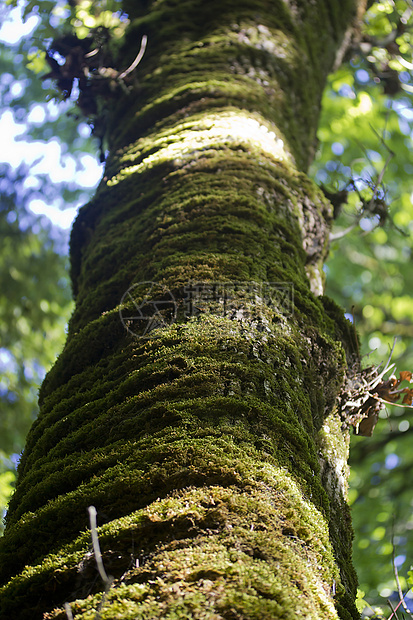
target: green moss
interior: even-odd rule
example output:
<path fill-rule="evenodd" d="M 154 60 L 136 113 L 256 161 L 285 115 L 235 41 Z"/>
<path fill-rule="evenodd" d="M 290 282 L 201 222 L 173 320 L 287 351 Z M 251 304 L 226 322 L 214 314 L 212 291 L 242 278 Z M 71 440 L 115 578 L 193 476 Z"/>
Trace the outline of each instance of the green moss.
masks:
<path fill-rule="evenodd" d="M 147 507 L 99 528 L 99 539 L 106 569 L 117 579 L 107 598 L 111 602 L 107 617 L 116 617 L 116 613 L 136 613 L 138 618 L 150 613 L 173 617 L 181 607 L 175 595 L 178 589 L 182 594 L 185 608 L 196 617 L 201 610 L 225 615 L 232 607 L 243 617 L 254 618 L 266 617 L 280 609 L 283 614 L 305 612 L 310 619 L 324 612 L 323 617 L 336 618 L 328 585 L 338 578 L 323 518 L 308 500 L 303 500 L 299 489 L 291 478 L 281 469 L 265 464 L 258 467 L 251 462 L 252 468 L 244 491 L 217 486 L 175 491 L 170 497 L 156 501 Z M 25 570 L 2 589 L 0 610 L 5 614 L 11 614 L 18 604 L 20 592 L 30 591 L 32 599 L 31 616 L 22 614 L 22 620 L 29 617 L 36 620 L 36 593 L 48 586 L 50 590 L 50 605 L 70 591 L 80 593 L 89 586 L 89 574 L 94 572 L 94 558 L 88 554 L 89 536 L 86 532 L 72 543 L 44 559 L 41 564 Z M 72 611 L 88 613 L 95 610 L 101 599 L 101 593 L 72 603 Z M 162 578 L 153 580 L 152 575 L 158 564 L 162 566 Z M 314 575 L 309 564 L 310 559 L 319 565 L 319 572 Z M 102 584 L 95 583 L 94 590 L 102 590 Z M 167 584 L 171 582 L 176 585 L 171 591 Z"/>
<path fill-rule="evenodd" d="M 279 328 L 278 335 L 261 338 L 248 322 L 240 323 L 207 314 L 182 325 L 172 326 L 144 344 L 132 341 L 122 352 L 125 367 L 120 366 L 111 352 L 110 363 L 103 357 L 91 376 L 88 364 L 79 374 L 89 378 L 89 389 L 75 396 L 75 408 L 62 398 L 62 391 L 73 393 L 75 384 L 83 384 L 78 373 L 58 390 L 45 399 L 43 413 L 32 433 L 25 458 L 22 462 L 19 488 L 12 501 L 3 553 L 8 571 L 18 571 L 19 563 L 36 561 L 52 546 L 57 528 L 60 541 L 70 540 L 73 530 L 81 531 L 87 526 L 86 505 L 104 506 L 105 518 L 115 519 L 151 502 L 158 496 L 189 485 L 202 486 L 206 483 L 248 488 L 258 464 L 281 464 L 318 509 L 328 514 L 327 497 L 318 477 L 317 447 L 311 438 L 314 418 L 308 412 L 318 410 L 321 421 L 326 403 L 319 401 L 316 386 L 313 398 L 302 394 L 303 384 L 314 385 L 317 360 L 313 351 L 298 350 L 296 342 Z M 308 359 L 307 380 L 301 378 L 304 368 L 300 361 L 303 355 Z M 104 376 L 103 384 L 111 388 L 106 398 L 94 386 L 101 385 Z M 137 440 L 124 444 L 124 436 L 135 436 Z M 288 535 L 295 536 L 296 528 L 287 526 Z M 291 376 L 286 375 L 287 362 L 291 369 Z M 42 537 L 34 537 L 41 527 Z M 293 507 L 288 518 L 293 518 Z"/>

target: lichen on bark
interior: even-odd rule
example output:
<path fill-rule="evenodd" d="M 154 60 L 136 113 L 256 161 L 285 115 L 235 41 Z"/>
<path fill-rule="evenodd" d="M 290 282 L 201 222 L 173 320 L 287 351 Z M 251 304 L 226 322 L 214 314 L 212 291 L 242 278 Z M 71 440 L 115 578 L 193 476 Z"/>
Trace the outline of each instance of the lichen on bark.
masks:
<path fill-rule="evenodd" d="M 304 173 L 313 153 L 322 87 L 336 50 L 355 11 L 355 2 L 295 2 L 246 0 L 213 2 L 156 0 L 143 12 L 139 3 L 126 3 L 132 19 L 124 50 L 133 55 L 134 42 L 147 33 L 148 46 L 139 83 L 131 95 L 122 96 L 110 112 L 109 135 L 110 151 L 104 176 L 93 200 L 80 211 L 71 238 L 72 277 L 76 303 L 65 348 L 45 380 L 40 393 L 41 412 L 30 433 L 20 465 L 18 487 L 11 502 L 2 549 L 0 612 L 9 618 L 19 610 L 19 618 L 66 618 L 62 603 L 69 601 L 75 618 L 94 618 L 103 591 L 89 547 L 87 506 L 95 504 L 100 520 L 99 534 L 105 567 L 116 578 L 100 613 L 102 618 L 293 618 L 356 618 L 354 569 L 351 564 L 351 528 L 346 501 L 346 454 L 349 439 L 337 421 L 334 405 L 345 373 L 343 318 L 318 296 L 322 287 L 321 266 L 327 251 L 329 204 Z M 170 291 L 177 309 L 175 318 L 147 334 L 126 332 L 119 316 L 119 303 L 131 285 L 152 281 Z M 189 282 L 216 286 L 217 293 L 197 301 L 195 313 L 185 312 Z M 124 304 L 132 316 L 139 302 L 152 303 L 149 286 Z M 267 284 L 288 290 L 288 301 L 261 293 Z"/>

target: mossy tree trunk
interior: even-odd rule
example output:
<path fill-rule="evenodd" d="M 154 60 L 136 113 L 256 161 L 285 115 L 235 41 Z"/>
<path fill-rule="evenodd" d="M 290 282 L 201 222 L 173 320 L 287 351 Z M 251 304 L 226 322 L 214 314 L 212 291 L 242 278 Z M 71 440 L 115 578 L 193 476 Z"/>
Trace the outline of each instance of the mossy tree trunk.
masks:
<path fill-rule="evenodd" d="M 142 35 L 148 35 L 148 45 L 133 94 L 120 94 L 109 112 L 109 154 L 104 177 L 93 200 L 81 210 L 72 232 L 71 255 L 76 307 L 65 348 L 40 389 L 41 412 L 29 435 L 1 546 L 1 618 L 68 618 L 64 605 L 68 601 L 74 618 L 95 619 L 104 588 L 91 550 L 87 506 L 96 505 L 104 567 L 115 579 L 100 610 L 100 618 L 306 619 L 356 618 L 354 571 L 351 562 L 351 525 L 346 500 L 348 433 L 343 430 L 334 406 L 345 373 L 345 321 L 333 304 L 322 297 L 322 264 L 326 254 L 330 207 L 305 173 L 314 152 L 321 93 L 337 51 L 357 12 L 356 0 L 161 0 L 124 2 L 132 19 L 125 43 L 125 65 L 135 57 Z"/>

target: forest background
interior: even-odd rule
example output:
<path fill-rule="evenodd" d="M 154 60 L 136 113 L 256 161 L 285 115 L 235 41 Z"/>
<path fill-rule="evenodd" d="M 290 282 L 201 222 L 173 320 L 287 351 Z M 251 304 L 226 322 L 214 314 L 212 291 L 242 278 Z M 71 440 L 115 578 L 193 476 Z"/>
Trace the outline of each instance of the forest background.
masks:
<path fill-rule="evenodd" d="M 115 0 L 72 3 L 72 8 L 64 2 L 9 2 L 0 7 L 0 133 L 2 142 L 0 165 L 0 510 L 4 513 L 15 479 L 15 469 L 29 426 L 37 414 L 38 385 L 64 345 L 66 323 L 73 307 L 68 272 L 68 226 L 79 207 L 87 201 L 100 177 L 100 144 L 85 121 L 79 121 L 75 106 L 76 92 L 66 101 L 58 101 L 59 96 L 51 80 L 40 79 L 48 72 L 44 52 L 62 22 L 73 17 L 78 37 L 101 25 L 121 34 L 128 21 Z M 388 0 L 372 2 L 359 35 L 358 43 L 330 79 L 323 100 L 323 113 L 318 133 L 319 145 L 311 175 L 334 197 L 348 191 L 347 202 L 337 206 L 330 256 L 326 266 L 326 293 L 341 305 L 359 333 L 363 366 L 386 363 L 392 350 L 393 371 L 413 370 L 413 305 L 412 301 L 413 163 L 413 2 Z M 360 581 L 360 608 L 387 604 L 386 600 L 396 597 L 398 583 L 404 594 L 413 584 L 413 489 L 408 480 L 413 469 L 413 413 L 410 407 L 386 406 L 372 437 L 353 436 L 351 452 L 350 500 L 355 531 L 354 558 Z"/>

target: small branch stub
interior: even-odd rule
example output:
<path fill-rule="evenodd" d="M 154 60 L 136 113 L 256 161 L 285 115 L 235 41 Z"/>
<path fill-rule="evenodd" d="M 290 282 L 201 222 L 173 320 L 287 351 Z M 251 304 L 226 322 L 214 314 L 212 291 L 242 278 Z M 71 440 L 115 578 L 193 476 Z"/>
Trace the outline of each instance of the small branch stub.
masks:
<path fill-rule="evenodd" d="M 358 365 L 349 369 L 345 384 L 339 397 L 339 409 L 344 423 L 353 427 L 356 434 L 364 436 L 372 436 L 374 428 L 378 420 L 379 413 L 385 406 L 389 404 L 401 407 L 412 407 L 413 397 L 413 388 L 408 387 L 400 388 L 400 384 L 404 381 L 412 382 L 412 373 L 408 371 L 400 371 L 398 380 L 394 374 L 387 380 L 382 380 L 385 374 L 394 368 L 395 364 L 389 365 L 391 355 L 383 370 L 379 372 L 381 366 L 373 366 L 360 370 Z M 402 403 L 396 402 L 403 396 Z"/>

